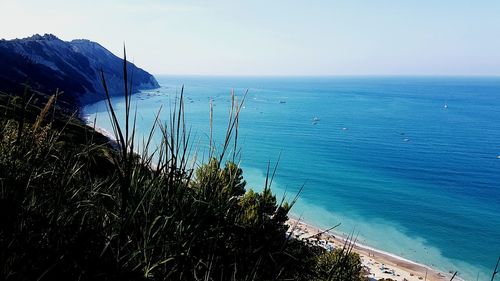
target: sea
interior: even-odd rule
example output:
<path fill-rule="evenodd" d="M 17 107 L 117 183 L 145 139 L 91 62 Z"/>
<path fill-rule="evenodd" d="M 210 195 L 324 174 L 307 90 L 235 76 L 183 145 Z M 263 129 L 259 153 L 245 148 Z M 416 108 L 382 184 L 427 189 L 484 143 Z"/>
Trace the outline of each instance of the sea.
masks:
<path fill-rule="evenodd" d="M 166 123 L 177 104 L 183 87 L 186 126 L 191 135 L 191 143 L 199 161 L 206 161 L 210 135 L 210 103 L 213 109 L 213 137 L 217 146 L 223 143 L 229 117 L 232 92 L 238 101 L 244 100 L 239 119 L 237 160 L 243 169 L 248 188 L 263 190 L 268 166 L 277 166 L 272 188 L 278 199 L 285 197 L 289 201 L 303 188 L 291 214 L 323 229 L 341 223 L 334 231 L 344 235 L 354 234 L 361 243 L 446 272 L 458 272 L 458 276 L 466 280 L 490 280 L 500 253 L 500 77 L 384 77 L 380 76 L 354 77 L 221 77 L 199 76 L 156 76 L 161 88 L 141 92 L 132 96 L 132 111 L 137 111 L 137 136 L 148 134 L 159 109 L 160 119 Z M 112 131 L 105 102 L 101 101 L 83 108 L 83 116 L 105 130 Z M 112 103 L 121 119 L 124 115 L 124 97 L 114 97 Z"/>

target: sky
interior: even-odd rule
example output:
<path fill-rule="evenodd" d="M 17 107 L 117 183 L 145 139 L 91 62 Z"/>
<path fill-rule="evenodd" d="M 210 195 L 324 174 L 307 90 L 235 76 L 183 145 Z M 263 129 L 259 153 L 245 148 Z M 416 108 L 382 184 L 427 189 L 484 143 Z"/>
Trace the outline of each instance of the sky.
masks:
<path fill-rule="evenodd" d="M 460 75 L 500 75 L 500 0 L 492 0 L 275 0 L 230 1 L 226 0 L 197 1 L 191 0 L 85 0 L 0 0 L 0 38 L 10 39 L 26 37 L 36 33 L 52 33 L 64 40 L 84 38 L 96 41 L 119 56 L 125 43 L 129 58 L 139 66 L 154 74 L 199 75 Z"/>

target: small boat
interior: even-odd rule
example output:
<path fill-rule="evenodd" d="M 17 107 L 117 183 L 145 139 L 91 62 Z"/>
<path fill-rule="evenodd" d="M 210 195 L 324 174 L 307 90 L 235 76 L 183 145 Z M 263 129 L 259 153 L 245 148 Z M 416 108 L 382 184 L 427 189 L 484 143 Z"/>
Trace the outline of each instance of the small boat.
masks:
<path fill-rule="evenodd" d="M 448 107 L 447 103 L 445 103 L 444 106 L 445 109 L 449 108 Z"/>
<path fill-rule="evenodd" d="M 280 100 L 279 103 L 281 104 L 285 104 L 287 102 L 283 100 Z"/>
<path fill-rule="evenodd" d="M 313 121 L 318 122 L 316 121 L 320 121 L 320 118 L 316 117 L 315 118 L 314 116 Z"/>

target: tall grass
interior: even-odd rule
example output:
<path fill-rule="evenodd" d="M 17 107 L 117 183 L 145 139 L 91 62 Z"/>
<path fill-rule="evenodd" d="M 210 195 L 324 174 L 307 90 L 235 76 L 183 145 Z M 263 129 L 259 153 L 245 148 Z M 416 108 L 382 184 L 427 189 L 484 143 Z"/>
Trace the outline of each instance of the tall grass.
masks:
<path fill-rule="evenodd" d="M 30 106 L 27 98 L 31 91 L 27 88 L 22 100 L 5 99 L 4 108 L 6 118 L 1 119 L 0 146 L 0 273 L 3 280 L 360 280 L 359 257 L 352 253 L 352 245 L 348 244 L 333 253 L 326 253 L 323 249 L 292 239 L 286 234 L 288 213 L 297 200 L 298 195 L 289 203 L 277 200 L 270 189 L 278 166 L 270 170 L 270 164 L 262 193 L 247 190 L 242 171 L 235 161 L 238 157 L 238 128 L 243 99 L 239 101 L 233 95 L 224 142 L 216 149 L 212 138 L 208 162 L 189 166 L 189 161 L 196 158 L 184 117 L 184 93 L 182 88 L 179 101 L 170 112 L 169 119 L 162 123 L 158 113 L 148 135 L 143 138 L 141 146 L 136 144 L 136 114 L 131 107 L 131 83 L 124 49 L 123 71 L 124 80 L 125 115 L 121 120 L 111 102 L 105 75 L 101 76 L 117 148 L 74 118 L 57 114 L 56 105 L 57 95 L 48 98 L 43 108 Z M 158 145 L 152 141 L 155 134 L 162 135 Z M 52 108 L 53 116 L 48 115 Z"/>

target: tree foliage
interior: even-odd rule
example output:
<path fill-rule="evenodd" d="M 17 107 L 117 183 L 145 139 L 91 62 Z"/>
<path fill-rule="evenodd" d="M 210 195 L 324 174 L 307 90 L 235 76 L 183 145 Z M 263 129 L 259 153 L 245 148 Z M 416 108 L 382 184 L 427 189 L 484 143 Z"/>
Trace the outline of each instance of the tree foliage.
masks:
<path fill-rule="evenodd" d="M 325 252 L 317 257 L 317 272 L 320 280 L 343 281 L 361 281 L 365 278 L 361 275 L 362 271 L 362 267 L 359 255 L 357 253 L 351 252 L 341 248 L 337 248 L 329 252 Z"/>

